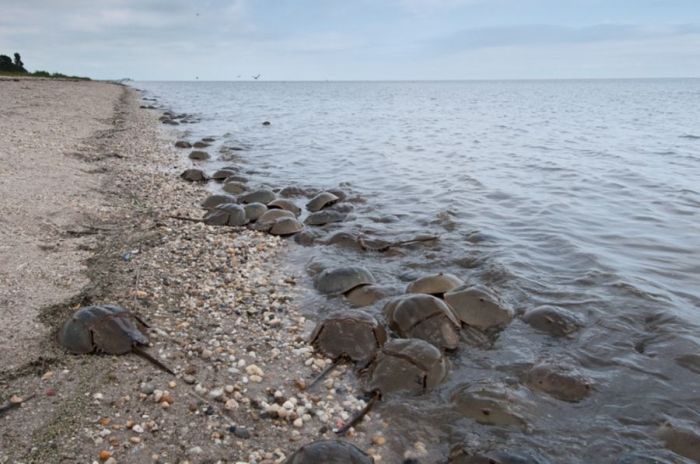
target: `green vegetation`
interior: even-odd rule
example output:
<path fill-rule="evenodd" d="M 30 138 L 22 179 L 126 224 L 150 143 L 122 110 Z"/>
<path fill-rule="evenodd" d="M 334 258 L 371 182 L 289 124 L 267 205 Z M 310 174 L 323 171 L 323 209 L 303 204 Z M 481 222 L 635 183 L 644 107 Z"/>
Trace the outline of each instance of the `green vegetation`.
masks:
<path fill-rule="evenodd" d="M 0 55 L 0 76 L 25 77 L 62 78 L 71 79 L 90 80 L 87 77 L 71 76 L 60 73 L 51 73 L 46 71 L 40 70 L 31 73 L 26 70 L 22 61 L 19 53 L 14 53 L 14 60 L 6 55 Z"/>

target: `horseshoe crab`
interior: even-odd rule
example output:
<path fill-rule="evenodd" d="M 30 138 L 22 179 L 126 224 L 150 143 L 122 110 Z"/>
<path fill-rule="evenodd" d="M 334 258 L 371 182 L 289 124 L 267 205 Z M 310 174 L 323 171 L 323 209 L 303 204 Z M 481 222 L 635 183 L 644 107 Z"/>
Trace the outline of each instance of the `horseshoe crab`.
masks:
<path fill-rule="evenodd" d="M 306 205 L 306 209 L 311 212 L 315 212 L 319 211 L 324 208 L 333 205 L 339 201 L 338 197 L 332 193 L 326 191 L 318 194 L 311 199 Z"/>
<path fill-rule="evenodd" d="M 204 223 L 208 225 L 225 226 L 242 226 L 247 223 L 246 214 L 244 208 L 237 204 L 233 203 L 223 203 L 215 207 L 206 214 L 203 220 Z"/>
<path fill-rule="evenodd" d="M 408 296 L 403 296 L 385 305 L 384 310 L 385 317 L 391 328 L 404 338 L 416 338 L 424 340 L 441 349 L 452 350 L 458 347 L 459 339 L 459 330 L 461 326 L 459 320 L 450 307 L 441 300 L 431 295 L 423 294 L 415 294 Z"/>
<path fill-rule="evenodd" d="M 360 267 L 353 266 L 331 269 L 326 269 L 317 276 L 314 283 L 316 288 L 322 293 L 333 296 L 344 294 L 360 286 L 376 283 L 373 276 L 367 269 Z"/>
<path fill-rule="evenodd" d="M 509 388 L 500 383 L 481 382 L 473 385 L 469 384 L 463 385 L 456 390 L 452 396 L 456 409 L 462 414 L 481 424 L 503 426 L 515 426 L 527 428 L 527 423 L 520 411 L 521 407 L 518 400 L 522 400 L 523 393 Z"/>
<path fill-rule="evenodd" d="M 184 141 L 176 141 L 174 145 L 178 148 L 192 148 L 192 144 L 190 142 Z"/>
<path fill-rule="evenodd" d="M 268 209 L 265 213 L 258 218 L 257 222 L 261 224 L 268 224 L 272 225 L 276 221 L 281 218 L 289 218 L 296 219 L 293 213 L 289 211 L 281 209 Z"/>
<path fill-rule="evenodd" d="M 466 324 L 483 330 L 494 328 L 500 328 L 508 324 L 513 317 L 514 313 L 512 309 L 503 305 L 496 296 L 482 287 L 474 286 L 461 286 L 444 294 L 444 298 L 447 304 L 452 307 L 460 320 Z"/>
<path fill-rule="evenodd" d="M 668 422 L 662 424 L 656 432 L 656 436 L 663 442 L 665 447 L 673 452 L 690 459 L 700 464 L 700 432 L 692 423 L 666 421 Z"/>
<path fill-rule="evenodd" d="M 208 178 L 203 170 L 197 169 L 187 169 L 181 173 L 180 177 L 186 181 L 195 182 L 204 182 L 208 180 Z"/>
<path fill-rule="evenodd" d="M 301 209 L 293 202 L 287 199 L 276 199 L 267 204 L 268 208 L 275 209 L 279 209 L 286 210 L 291 212 L 298 217 L 301 213 Z"/>
<path fill-rule="evenodd" d="M 304 229 L 304 225 L 295 218 L 286 217 L 282 217 L 277 219 L 273 224 L 269 231 L 270 234 L 280 236 L 287 236 L 295 234 L 300 232 Z"/>
<path fill-rule="evenodd" d="M 441 297 L 447 292 L 464 285 L 463 281 L 454 275 L 445 273 L 437 273 L 439 274 L 430 275 L 422 277 L 409 284 L 406 290 L 407 293 L 423 293 Z"/>
<path fill-rule="evenodd" d="M 300 187 L 296 186 L 289 186 L 284 188 L 280 191 L 280 195 L 285 198 L 303 196 L 307 194 L 306 190 Z"/>
<path fill-rule="evenodd" d="M 267 210 L 267 208 L 263 203 L 249 203 L 244 206 L 245 213 L 246 215 L 246 219 L 250 222 L 256 222 Z"/>
<path fill-rule="evenodd" d="M 207 197 L 201 204 L 202 208 L 207 209 L 212 209 L 221 204 L 228 203 L 236 203 L 236 199 L 234 196 L 225 194 L 215 194 Z"/>
<path fill-rule="evenodd" d="M 585 376 L 571 366 L 546 362 L 533 366 L 524 376 L 525 383 L 532 388 L 542 391 L 560 400 L 570 402 L 577 402 L 582 400 L 590 394 L 592 390 L 593 381 L 589 378 Z"/>
<path fill-rule="evenodd" d="M 196 151 L 192 151 L 189 155 L 189 158 L 193 160 L 201 161 L 210 159 L 210 155 L 206 152 L 205 151 L 195 150 Z"/>
<path fill-rule="evenodd" d="M 237 174 L 237 170 L 233 168 L 229 167 L 225 167 L 214 172 L 211 176 L 212 179 L 217 180 L 224 180 L 233 175 Z"/>
<path fill-rule="evenodd" d="M 58 336 L 59 343 L 70 352 L 74 354 L 101 353 L 114 354 L 118 355 L 133 352 L 145 358 L 160 368 L 173 375 L 176 375 L 161 362 L 153 357 L 140 347 L 148 345 L 148 338 L 137 327 L 132 318 L 141 323 L 144 327 L 148 326 L 121 306 L 105 304 L 83 307 L 76 311 L 64 324 L 60 330 Z"/>
<path fill-rule="evenodd" d="M 583 325 L 582 320 L 572 313 L 562 308 L 544 305 L 529 311 L 523 317 L 523 321 L 539 331 L 544 332 L 552 336 L 562 337 L 570 335 L 580 329 Z"/>
<path fill-rule="evenodd" d="M 326 192 L 330 193 L 334 195 L 338 198 L 338 202 L 346 201 L 347 197 L 347 193 L 344 191 L 338 188 L 333 188 L 335 189 L 328 189 Z"/>
<path fill-rule="evenodd" d="M 244 184 L 248 182 L 248 178 L 239 174 L 235 174 L 237 175 L 232 175 L 226 178 L 224 182 L 226 183 L 231 182 L 237 182 L 244 183 Z"/>
<path fill-rule="evenodd" d="M 448 364 L 441 351 L 433 345 L 421 339 L 409 338 L 411 339 L 392 339 L 386 342 L 379 351 L 369 369 L 368 379 L 366 383 L 367 391 L 371 392 L 371 397 L 367 404 L 342 427 L 335 434 L 342 434 L 364 417 L 378 400 L 387 393 L 402 392 L 408 392 L 412 394 L 422 394 L 440 384 L 446 377 L 448 373 Z"/>
<path fill-rule="evenodd" d="M 239 202 L 244 203 L 254 203 L 252 202 L 262 203 L 266 205 L 276 199 L 275 193 L 268 189 L 260 189 L 241 196 L 239 198 Z"/>
<path fill-rule="evenodd" d="M 248 189 L 246 184 L 241 182 L 233 181 L 226 181 L 222 187 L 225 192 L 232 194 L 236 194 L 236 195 L 244 193 Z"/>
<path fill-rule="evenodd" d="M 362 285 L 346 293 L 345 296 L 350 303 L 354 306 L 359 307 L 369 306 L 382 299 L 390 295 L 390 292 L 385 288 L 375 285 Z"/>
<path fill-rule="evenodd" d="M 451 453 L 448 464 L 549 464 L 549 461 L 538 454 L 535 454 L 528 451 L 508 451 L 504 450 L 483 452 L 479 452 L 474 454 L 463 449 L 456 453 Z"/>
<path fill-rule="evenodd" d="M 321 226 L 332 223 L 342 222 L 347 218 L 347 214 L 336 211 L 330 210 L 325 210 L 321 211 L 315 212 L 308 216 L 304 222 L 308 225 Z"/>
<path fill-rule="evenodd" d="M 329 315 L 317 324 L 310 338 L 311 345 L 325 356 L 334 360 L 344 357 L 361 364 L 366 364 L 373 359 L 379 349 L 383 346 L 387 339 L 386 329 L 372 316 L 364 311 L 356 310 L 347 310 L 333 313 Z"/>
<path fill-rule="evenodd" d="M 375 461 L 363 451 L 350 443 L 338 440 L 322 440 L 307 444 L 302 446 L 289 457 L 285 460 L 283 464 L 373 464 Z"/>
<path fill-rule="evenodd" d="M 210 144 L 202 141 L 198 141 L 193 144 L 194 149 L 195 148 L 205 148 L 210 146 Z"/>

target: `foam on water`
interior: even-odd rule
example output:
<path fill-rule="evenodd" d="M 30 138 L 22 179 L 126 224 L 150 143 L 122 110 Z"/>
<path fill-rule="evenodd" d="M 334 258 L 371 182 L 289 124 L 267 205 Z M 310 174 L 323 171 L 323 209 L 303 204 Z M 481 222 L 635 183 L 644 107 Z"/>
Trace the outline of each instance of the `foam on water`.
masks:
<path fill-rule="evenodd" d="M 469 442 L 474 448 L 503 443 L 539 451 L 555 462 L 591 463 L 632 450 L 654 450 L 662 446 L 652 433 L 666 417 L 700 422 L 700 356 L 700 136 L 700 80 L 610 81 L 472 82 L 136 83 L 168 107 L 197 114 L 202 123 L 184 127 L 193 138 L 214 135 L 222 146 L 245 148 L 237 152 L 254 182 L 279 187 L 295 184 L 319 189 L 343 185 L 363 202 L 357 202 L 351 220 L 330 230 L 360 231 L 390 239 L 402 233 L 440 233 L 440 243 L 391 254 L 367 253 L 335 246 L 299 247 L 292 257 L 311 268 L 347 263 L 367 266 L 381 283 L 400 289 L 420 275 L 443 271 L 491 288 L 520 313 L 544 304 L 566 308 L 585 319 L 585 327 L 572 338 L 554 340 L 516 319 L 490 347 L 465 345 L 452 356 L 453 368 L 449 380 L 428 398 L 390 398 L 380 408 L 395 426 L 405 428 L 406 445 L 417 439 L 439 444 L 430 453 L 444 456 L 451 445 Z M 468 419 L 453 409 L 451 395 L 460 386 L 482 380 L 505 383 L 516 391 L 528 427 L 485 426 Z M 594 393 L 580 403 L 566 403 L 526 389 L 520 382 L 524 367 L 549 359 L 566 359 L 595 381 Z M 307 306 L 320 314 L 345 303 L 310 293 Z"/>

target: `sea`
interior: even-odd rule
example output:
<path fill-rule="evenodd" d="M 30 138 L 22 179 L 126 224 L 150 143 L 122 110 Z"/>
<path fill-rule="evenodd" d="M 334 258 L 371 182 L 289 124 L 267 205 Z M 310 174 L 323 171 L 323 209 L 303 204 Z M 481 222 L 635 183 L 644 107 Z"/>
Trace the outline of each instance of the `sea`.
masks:
<path fill-rule="evenodd" d="M 296 186 L 313 191 L 338 187 L 347 193 L 351 211 L 345 222 L 315 229 L 307 243 L 291 245 L 287 265 L 304 273 L 305 296 L 299 304 L 313 321 L 349 306 L 345 299 L 324 297 L 313 290 L 312 277 L 321 269 L 349 265 L 366 267 L 389 293 L 400 294 L 415 278 L 440 272 L 453 274 L 467 283 L 488 288 L 517 315 L 509 325 L 480 344 L 466 339 L 448 356 L 451 368 L 447 380 L 423 396 L 396 395 L 382 400 L 376 409 L 399 433 L 407 450 L 419 440 L 428 446 L 427 462 L 442 462 L 453 450 L 511 450 L 532 456 L 533 462 L 572 463 L 689 463 L 664 445 L 657 432 L 664 423 L 690 428 L 700 426 L 700 80 L 696 79 L 620 80 L 328 82 L 138 82 L 132 84 L 164 108 L 193 115 L 197 122 L 168 129 L 191 141 L 210 136 L 216 139 L 207 170 L 236 163 L 252 184 L 274 188 Z M 567 366 L 591 381 L 592 391 L 580 401 L 565 401 L 529 387 L 522 378 L 531 366 L 552 362 Z M 581 329 L 566 337 L 554 337 L 523 322 L 524 313 L 545 305 L 566 310 L 581 320 Z M 520 418 L 517 424 L 480 421 L 459 409 L 459 391 L 476 388 Z M 328 240 L 340 232 L 389 241 L 429 234 L 439 238 L 385 252 L 361 250 Z M 384 300 L 364 309 L 381 317 Z"/>

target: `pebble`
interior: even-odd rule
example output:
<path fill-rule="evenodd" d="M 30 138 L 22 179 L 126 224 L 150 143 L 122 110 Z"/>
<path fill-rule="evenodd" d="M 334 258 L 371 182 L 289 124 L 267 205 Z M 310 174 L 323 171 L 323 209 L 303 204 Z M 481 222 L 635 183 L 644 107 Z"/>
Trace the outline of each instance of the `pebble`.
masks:
<path fill-rule="evenodd" d="M 140 391 L 145 394 L 148 395 L 155 392 L 155 386 L 151 383 L 147 383 L 145 382 L 140 384 Z"/>
<path fill-rule="evenodd" d="M 380 446 L 384 445 L 386 443 L 386 439 L 381 435 L 377 434 L 372 439 L 373 444 Z"/>
<path fill-rule="evenodd" d="M 188 384 L 194 384 L 196 381 L 195 377 L 191 375 L 184 375 L 183 377 L 183 381 Z"/>
<path fill-rule="evenodd" d="M 117 464 L 117 460 L 113 457 L 109 457 L 105 462 L 104 464 Z"/>
<path fill-rule="evenodd" d="M 187 453 L 189 455 L 198 455 L 203 453 L 203 449 L 201 447 L 197 446 L 190 448 Z"/>
<path fill-rule="evenodd" d="M 94 399 L 100 401 L 103 399 L 104 399 L 104 395 L 101 393 L 95 393 L 93 396 Z"/>
<path fill-rule="evenodd" d="M 144 432 L 144 428 L 140 424 L 136 424 L 130 429 L 136 433 L 140 434 Z"/>
<path fill-rule="evenodd" d="M 208 395 L 210 399 L 218 400 L 222 398 L 224 394 L 224 392 L 223 388 L 216 388 L 209 391 Z"/>

